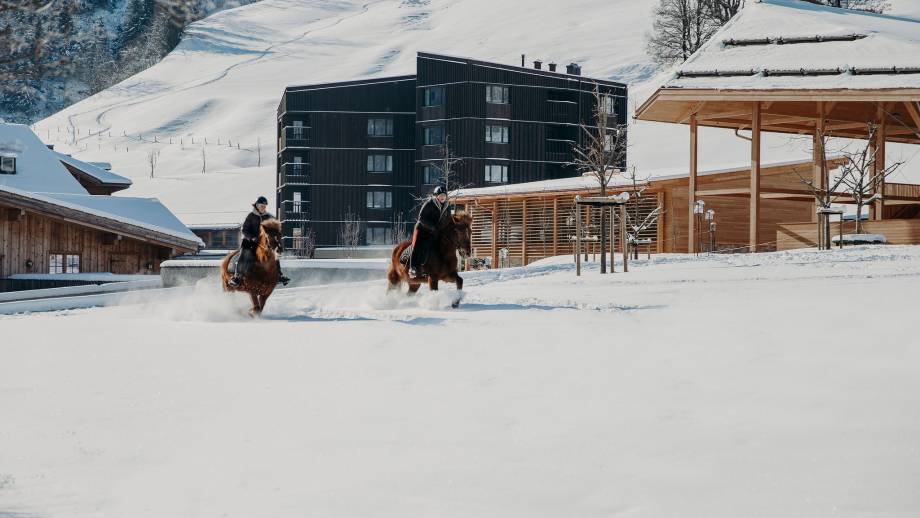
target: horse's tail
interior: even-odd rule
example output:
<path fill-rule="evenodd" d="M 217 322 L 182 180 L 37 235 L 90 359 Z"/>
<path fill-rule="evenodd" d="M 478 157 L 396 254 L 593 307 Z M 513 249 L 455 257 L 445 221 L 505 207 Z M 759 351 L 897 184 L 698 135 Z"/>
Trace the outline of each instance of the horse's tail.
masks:
<path fill-rule="evenodd" d="M 389 266 L 387 273 L 388 280 L 391 286 L 394 286 L 398 284 L 402 276 L 400 270 L 401 263 L 400 258 L 404 251 L 410 244 L 407 240 L 395 245 L 391 257 L 391 263 Z"/>
<path fill-rule="evenodd" d="M 221 262 L 220 272 L 221 282 L 224 289 L 229 291 L 229 281 L 231 277 L 229 270 L 229 266 L 230 262 L 235 255 L 240 252 L 238 250 L 234 250 L 227 254 Z"/>

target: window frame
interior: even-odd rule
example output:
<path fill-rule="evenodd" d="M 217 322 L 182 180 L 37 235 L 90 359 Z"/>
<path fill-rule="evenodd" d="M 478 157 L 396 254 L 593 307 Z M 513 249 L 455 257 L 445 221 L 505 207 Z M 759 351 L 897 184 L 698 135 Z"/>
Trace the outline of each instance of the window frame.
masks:
<path fill-rule="evenodd" d="M 484 169 L 484 179 L 485 183 L 500 184 L 508 184 L 508 165 L 498 164 L 485 164 Z M 498 171 L 498 180 L 495 180 L 496 168 Z"/>
<path fill-rule="evenodd" d="M 444 86 L 429 86 L 424 88 L 422 104 L 423 107 L 438 107 L 444 105 L 445 95 L 445 90 Z M 439 92 L 439 95 L 435 96 L 430 96 L 429 93 Z M 436 98 L 436 102 L 432 102 L 432 97 Z"/>
<path fill-rule="evenodd" d="M 604 112 L 609 116 L 617 116 L 616 107 L 616 96 L 604 94 L 606 95 L 601 95 L 601 103 L 603 107 Z"/>
<path fill-rule="evenodd" d="M 17 171 L 16 170 L 16 157 L 6 156 L 0 156 L 0 174 L 15 175 Z"/>
<path fill-rule="evenodd" d="M 367 226 L 365 233 L 365 241 L 367 245 L 383 245 L 390 244 L 389 241 L 388 228 L 376 226 Z"/>
<path fill-rule="evenodd" d="M 437 125 L 423 126 L 423 145 L 428 146 L 440 146 L 444 145 L 445 137 L 445 128 L 443 124 L 439 124 Z M 434 133 L 434 129 L 439 131 L 439 142 L 430 142 L 430 136 Z"/>
<path fill-rule="evenodd" d="M 367 172 L 371 174 L 391 174 L 393 171 L 393 154 L 372 153 L 367 155 Z M 383 170 L 378 170 L 378 158 L 380 158 L 383 157 Z"/>
<path fill-rule="evenodd" d="M 486 87 L 486 101 L 488 104 L 505 105 L 510 104 L 510 90 L 507 85 L 489 84 Z M 495 93 L 496 91 L 500 93 L 496 97 Z"/>
<path fill-rule="evenodd" d="M 392 116 L 387 118 L 368 118 L 367 127 L 367 135 L 370 137 L 393 137 L 393 120 Z M 382 125 L 382 131 L 380 128 Z"/>
<path fill-rule="evenodd" d="M 368 190 L 366 196 L 366 208 L 377 210 L 392 210 L 392 191 L 372 190 Z"/>
<path fill-rule="evenodd" d="M 440 169 L 438 167 L 431 165 L 424 165 L 423 168 L 422 174 L 423 185 L 436 185 L 440 184 L 443 176 Z M 434 181 L 429 181 L 433 179 L 430 173 L 433 173 L 433 177 Z"/>
<path fill-rule="evenodd" d="M 508 144 L 510 141 L 510 129 L 507 125 L 499 124 L 487 124 L 486 127 L 485 141 L 488 143 L 497 144 Z M 494 140 L 496 128 L 498 130 L 499 140 Z"/>

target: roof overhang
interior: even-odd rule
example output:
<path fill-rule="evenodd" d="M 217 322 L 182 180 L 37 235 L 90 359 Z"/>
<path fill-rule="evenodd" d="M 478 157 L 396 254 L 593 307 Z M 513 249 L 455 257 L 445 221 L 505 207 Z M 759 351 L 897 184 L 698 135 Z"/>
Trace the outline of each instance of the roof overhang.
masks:
<path fill-rule="evenodd" d="M 199 247 L 199 242 L 142 227 L 116 219 L 81 211 L 67 206 L 39 199 L 0 189 L 0 204 L 23 210 L 27 210 L 48 217 L 77 225 L 124 236 L 161 246 L 175 249 L 182 252 L 190 252 L 197 251 Z"/>
<path fill-rule="evenodd" d="M 751 129 L 753 102 L 761 102 L 763 131 L 796 134 L 813 134 L 818 118 L 823 115 L 828 135 L 849 138 L 866 138 L 868 122 L 880 121 L 880 112 L 886 121 L 888 141 L 920 145 L 920 89 L 888 89 L 866 90 L 842 89 L 763 90 L 751 89 L 738 90 L 720 89 L 664 88 L 659 89 L 636 110 L 635 118 L 639 120 L 685 124 L 695 115 L 699 125 L 704 126 L 743 129 Z"/>

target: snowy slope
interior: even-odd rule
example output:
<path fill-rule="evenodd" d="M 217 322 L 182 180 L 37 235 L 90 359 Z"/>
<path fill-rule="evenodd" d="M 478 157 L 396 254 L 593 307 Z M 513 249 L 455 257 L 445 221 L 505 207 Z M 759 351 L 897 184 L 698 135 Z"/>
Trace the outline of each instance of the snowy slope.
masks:
<path fill-rule="evenodd" d="M 632 264 L 631 273 L 599 276 L 595 265 L 577 279 L 570 258 L 550 259 L 525 268 L 468 274 L 465 303 L 452 312 L 439 297 L 387 297 L 383 282 L 281 290 L 269 301 L 264 321 L 252 321 L 215 284 L 188 295 L 143 295 L 118 307 L 0 318 L 0 413 L 0 515 L 14 517 L 248 518 L 255 517 L 472 517 L 913 518 L 920 515 L 920 412 L 920 346 L 916 339 L 916 294 L 920 286 L 920 247 L 886 247 L 711 257 L 662 256 Z M 859 302 L 859 293 L 883 301 L 884 313 Z"/>
<path fill-rule="evenodd" d="M 82 160 L 112 162 L 113 170 L 133 178 L 135 191 L 160 198 L 188 224 L 224 223 L 238 221 L 254 197 L 274 190 L 275 111 L 285 85 L 414 72 L 415 53 L 420 50 L 470 56 L 512 64 L 520 63 L 520 53 L 562 63 L 581 62 L 586 75 L 629 82 L 635 86 L 630 93 L 632 107 L 643 100 L 665 76 L 653 77 L 658 70 L 645 55 L 644 35 L 650 27 L 654 0 L 523 0 L 496 2 L 492 0 L 270 0 L 219 13 L 191 26 L 184 41 L 158 65 L 35 125 L 40 136 Z M 671 168 L 686 163 L 687 129 L 654 123 L 636 123 L 631 136 L 630 163 L 645 169 Z M 700 158 L 704 165 L 741 162 L 749 156 L 746 142 L 723 130 L 703 129 Z M 806 158 L 809 143 L 791 141 L 786 137 L 771 137 L 766 140 L 764 159 L 769 161 Z M 160 150 L 160 162 L 152 179 L 145 159 L 151 150 Z M 898 0 L 894 6 L 907 14 L 920 13 L 916 2 Z M 898 159 L 910 153 L 892 145 L 890 152 Z M 202 175 L 202 146 L 208 171 Z M 256 167 L 260 144 L 262 168 Z"/>

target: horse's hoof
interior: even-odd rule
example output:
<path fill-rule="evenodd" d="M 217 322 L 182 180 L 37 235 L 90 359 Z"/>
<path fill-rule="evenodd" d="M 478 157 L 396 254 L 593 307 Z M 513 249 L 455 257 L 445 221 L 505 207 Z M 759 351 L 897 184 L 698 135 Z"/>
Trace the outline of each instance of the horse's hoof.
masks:
<path fill-rule="evenodd" d="M 451 308 L 456 309 L 460 306 L 460 301 L 458 300 L 451 302 Z"/>

